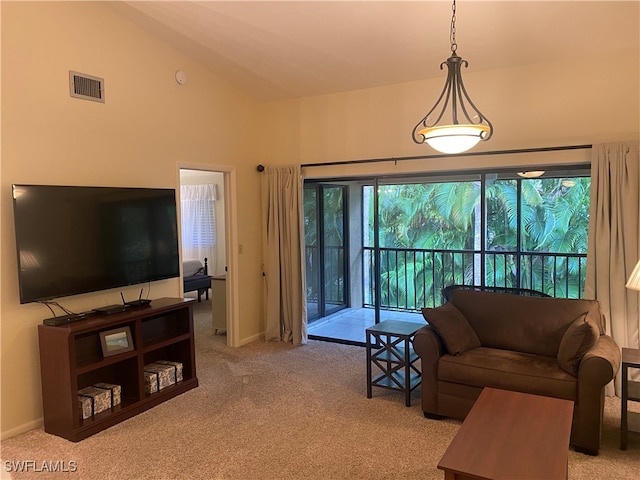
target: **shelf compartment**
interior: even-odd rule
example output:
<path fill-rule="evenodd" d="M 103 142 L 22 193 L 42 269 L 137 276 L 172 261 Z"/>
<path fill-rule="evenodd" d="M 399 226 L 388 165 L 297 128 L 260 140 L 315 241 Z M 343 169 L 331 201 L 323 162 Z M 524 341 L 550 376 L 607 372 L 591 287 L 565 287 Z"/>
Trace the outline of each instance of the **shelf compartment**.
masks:
<path fill-rule="evenodd" d="M 122 354 L 112 357 L 105 358 L 99 361 L 94 362 L 80 367 L 78 367 L 76 371 L 78 375 L 84 374 L 92 371 L 101 369 L 136 357 L 137 353 L 135 351 L 131 352 L 126 352 Z"/>
<path fill-rule="evenodd" d="M 143 364 L 146 365 L 161 360 L 165 360 L 179 362 L 183 364 L 183 380 L 195 377 L 195 361 L 192 357 L 191 351 L 189 347 L 190 341 L 188 337 L 179 342 L 173 342 L 161 348 L 155 348 L 147 352 L 143 356 Z"/>
<path fill-rule="evenodd" d="M 138 386 L 139 381 L 138 376 L 138 365 L 137 356 L 134 355 L 128 359 L 111 364 L 98 369 L 94 369 L 81 373 L 77 374 L 77 390 L 99 383 L 105 383 L 121 385 L 121 400 L 130 399 L 134 401 L 140 398 Z"/>
<path fill-rule="evenodd" d="M 176 337 L 171 337 L 163 339 L 165 340 L 158 341 L 150 345 L 143 348 L 143 352 L 146 354 L 157 350 L 161 350 L 174 344 L 178 343 L 183 342 L 190 339 L 190 334 L 187 333 Z"/>
<path fill-rule="evenodd" d="M 100 331 L 109 330 L 113 328 L 130 327 L 132 334 L 133 345 L 136 346 L 136 342 L 134 324 L 129 322 L 103 329 L 79 334 L 74 337 L 75 359 L 76 367 L 80 369 L 90 367 L 95 364 L 99 367 L 104 364 L 103 354 L 100 337 Z"/>
<path fill-rule="evenodd" d="M 173 312 L 143 319 L 141 323 L 142 335 L 142 344 L 145 348 L 162 343 L 170 339 L 184 335 L 189 335 L 191 331 L 191 321 L 188 312 L 182 311 Z"/>
<path fill-rule="evenodd" d="M 109 409 L 94 415 L 88 418 L 84 419 L 80 419 L 79 428 L 85 428 L 107 421 L 112 417 L 117 415 L 129 409 L 139 401 L 137 399 L 127 398 L 122 398 L 120 404 L 114 406 Z"/>
<path fill-rule="evenodd" d="M 152 393 L 144 393 L 144 399 L 151 399 L 165 395 L 170 395 L 174 390 L 178 390 L 182 389 L 186 381 L 183 376 L 183 380 L 180 381 L 171 385 L 169 385 L 156 392 Z"/>

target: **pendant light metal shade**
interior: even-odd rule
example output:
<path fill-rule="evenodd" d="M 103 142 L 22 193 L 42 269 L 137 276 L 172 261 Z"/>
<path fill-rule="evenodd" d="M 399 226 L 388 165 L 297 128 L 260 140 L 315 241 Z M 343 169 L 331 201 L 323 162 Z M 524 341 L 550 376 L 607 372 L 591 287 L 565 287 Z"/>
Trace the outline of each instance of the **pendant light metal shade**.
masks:
<path fill-rule="evenodd" d="M 414 142 L 421 144 L 426 141 L 431 147 L 443 153 L 450 154 L 461 153 L 473 147 L 480 141 L 485 141 L 490 139 L 493 133 L 493 127 L 490 121 L 479 111 L 470 98 L 464 85 L 461 74 L 461 65 L 468 66 L 468 62 L 456 54 L 457 45 L 455 41 L 455 0 L 452 7 L 453 13 L 451 25 L 451 45 L 452 55 L 439 66 L 442 70 L 446 64 L 448 71 L 447 80 L 441 93 L 436 103 L 414 128 L 412 134 Z"/>

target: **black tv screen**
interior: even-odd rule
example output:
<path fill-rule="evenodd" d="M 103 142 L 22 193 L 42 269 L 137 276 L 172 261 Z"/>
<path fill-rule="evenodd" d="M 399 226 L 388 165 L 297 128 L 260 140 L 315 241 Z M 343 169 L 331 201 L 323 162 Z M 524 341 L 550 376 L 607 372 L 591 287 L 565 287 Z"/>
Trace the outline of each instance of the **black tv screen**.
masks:
<path fill-rule="evenodd" d="M 13 185 L 13 197 L 15 232 L 17 248 L 20 304 L 160 280 L 179 276 L 179 257 L 175 189 L 71 186 Z"/>

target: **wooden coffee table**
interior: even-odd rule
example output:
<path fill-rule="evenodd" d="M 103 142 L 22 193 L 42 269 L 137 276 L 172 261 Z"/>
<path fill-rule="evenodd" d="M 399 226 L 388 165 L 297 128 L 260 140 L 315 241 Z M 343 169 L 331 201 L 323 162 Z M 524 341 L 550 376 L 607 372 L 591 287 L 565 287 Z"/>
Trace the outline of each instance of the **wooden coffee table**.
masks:
<path fill-rule="evenodd" d="M 490 388 L 484 388 L 456 435 L 438 464 L 438 468 L 444 470 L 445 480 L 462 479 L 566 479 L 568 471 L 568 453 L 573 413 L 573 401 Z"/>

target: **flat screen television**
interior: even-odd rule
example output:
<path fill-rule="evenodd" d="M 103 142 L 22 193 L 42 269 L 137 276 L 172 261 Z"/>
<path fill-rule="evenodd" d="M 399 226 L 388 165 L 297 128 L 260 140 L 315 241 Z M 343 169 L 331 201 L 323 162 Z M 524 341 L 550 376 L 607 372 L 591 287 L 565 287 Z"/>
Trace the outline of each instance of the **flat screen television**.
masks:
<path fill-rule="evenodd" d="M 20 303 L 27 303 L 155 281 L 179 276 L 179 257 L 175 189 L 36 185 L 13 185 L 13 206 L 18 265 Z"/>

